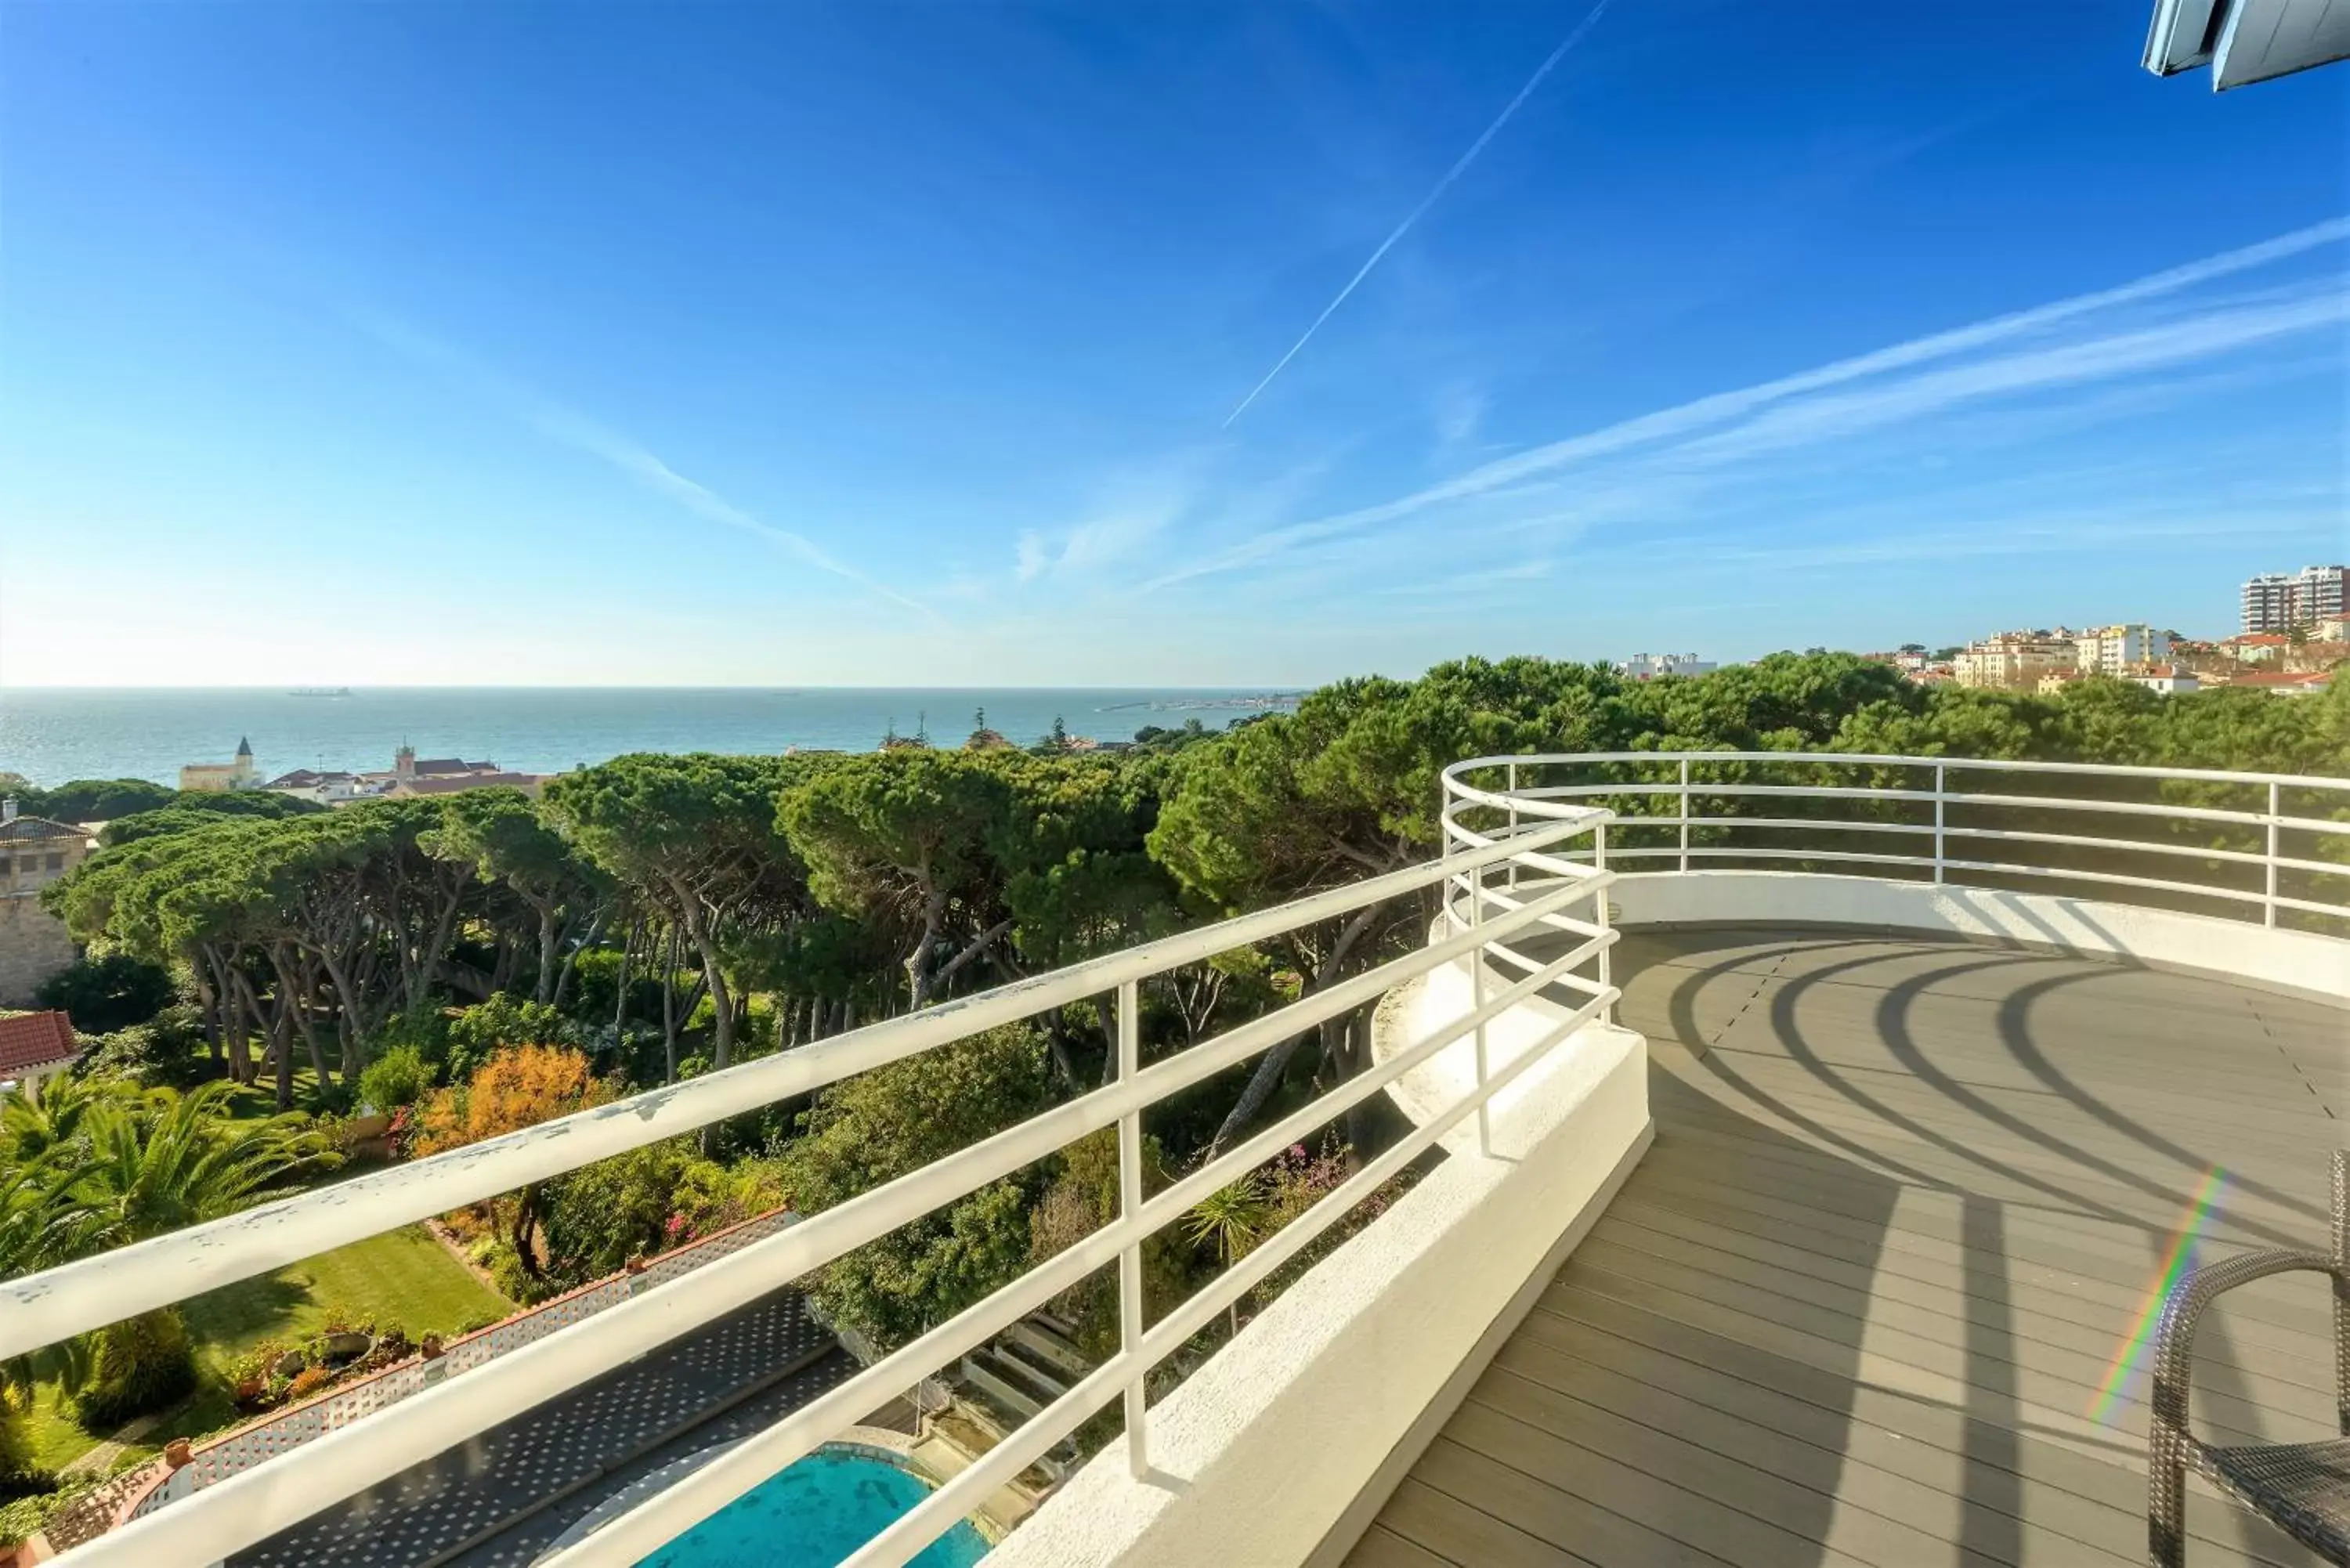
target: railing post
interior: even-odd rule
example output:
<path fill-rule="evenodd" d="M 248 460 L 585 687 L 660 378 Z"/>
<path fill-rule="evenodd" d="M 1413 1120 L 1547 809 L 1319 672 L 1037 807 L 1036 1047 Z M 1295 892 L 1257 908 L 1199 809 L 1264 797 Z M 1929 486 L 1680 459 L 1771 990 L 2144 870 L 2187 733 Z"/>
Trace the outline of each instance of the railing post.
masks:
<path fill-rule="evenodd" d="M 1944 851 L 1946 771 L 1944 763 L 1936 762 L 1934 788 L 1933 882 L 1939 886 L 1945 881 Z"/>
<path fill-rule="evenodd" d="M 1686 875 L 1690 869 L 1690 762 L 1686 755 L 1679 763 L 1679 871 Z"/>
<path fill-rule="evenodd" d="M 1506 792 L 1510 799 L 1508 832 L 1513 840 L 1520 831 L 1520 819 L 1516 798 L 1518 784 L 1518 764 L 1514 760 L 1507 763 Z M 1506 886 L 1513 892 L 1518 884 L 1518 864 L 1513 858 L 1508 865 Z"/>
<path fill-rule="evenodd" d="M 1118 1263 L 1120 1354 L 1139 1357 L 1144 1335 L 1142 1251 L 1139 1237 L 1120 1251 Z M 1142 1206 L 1141 1121 L 1139 1108 L 1118 1120 L 1120 1219 L 1130 1222 Z M 1129 1468 L 1136 1480 L 1145 1480 L 1149 1472 L 1147 1438 L 1147 1367 L 1139 1365 L 1123 1395 Z M 1128 980 L 1118 988 L 1118 1082 L 1129 1084 L 1139 1072 L 1139 982 Z"/>
<path fill-rule="evenodd" d="M 1610 931 L 1610 903 L 1607 888 L 1604 886 L 1598 888 L 1596 899 L 1596 923 L 1603 938 Z M 1596 868 L 1603 877 L 1607 870 L 1607 824 L 1603 821 L 1594 826 L 1594 861 Z M 1611 985 L 1611 945 L 1603 942 L 1596 954 L 1597 980 L 1603 989 Z M 1602 1004 L 1597 1020 L 1603 1024 L 1613 1024 L 1613 1002 Z"/>
<path fill-rule="evenodd" d="M 1482 1009 L 1485 1002 L 1485 953 L 1482 943 L 1470 950 L 1472 1010 Z M 1474 1028 L 1474 1066 L 1476 1085 L 1481 1091 L 1487 1082 L 1489 1067 L 1487 1023 L 1480 1021 Z M 1480 1157 L 1492 1157 L 1490 1100 L 1481 1100 L 1476 1110 Z M 1472 930 L 1482 926 L 1482 867 L 1471 871 L 1470 909 Z"/>
<path fill-rule="evenodd" d="M 2268 805 L 2265 830 L 2264 924 L 2272 928 L 2277 924 L 2277 905 L 2279 877 L 2280 832 L 2278 819 L 2281 814 L 2280 785 L 2272 780 L 2268 786 Z"/>

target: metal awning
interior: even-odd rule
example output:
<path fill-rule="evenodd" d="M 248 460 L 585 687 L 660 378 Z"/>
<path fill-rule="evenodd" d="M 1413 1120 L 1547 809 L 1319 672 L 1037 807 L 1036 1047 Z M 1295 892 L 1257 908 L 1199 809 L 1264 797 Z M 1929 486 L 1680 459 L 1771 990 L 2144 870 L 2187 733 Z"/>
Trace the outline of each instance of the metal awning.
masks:
<path fill-rule="evenodd" d="M 2144 56 L 2145 67 L 2158 75 L 2175 75 L 2209 64 L 2215 91 L 2277 78 L 2350 57 L 2350 0 L 2158 0 Z"/>

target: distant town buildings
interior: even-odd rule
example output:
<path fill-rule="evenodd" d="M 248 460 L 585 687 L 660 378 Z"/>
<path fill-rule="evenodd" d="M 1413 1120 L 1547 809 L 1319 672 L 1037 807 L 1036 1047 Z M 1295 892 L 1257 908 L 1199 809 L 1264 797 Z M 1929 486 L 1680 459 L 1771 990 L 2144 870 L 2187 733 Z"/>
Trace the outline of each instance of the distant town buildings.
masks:
<path fill-rule="evenodd" d="M 2079 669 L 2079 639 L 2061 627 L 2054 630 L 2023 630 L 2002 632 L 1982 639 L 1960 651 L 1952 659 L 1952 675 L 1960 687 L 2034 691 L 2047 676 L 2071 674 Z"/>
<path fill-rule="evenodd" d="M 331 805 L 370 795 L 376 792 L 363 784 L 360 775 L 347 772 L 296 769 L 268 781 L 263 787 L 270 792 Z"/>
<path fill-rule="evenodd" d="M 2268 691 L 2282 696 L 2312 696 L 2323 691 L 2333 676 L 2333 672 L 2325 670 L 2258 670 L 2241 672 L 2229 678 L 2225 684 Z"/>
<path fill-rule="evenodd" d="M 2218 650 L 2239 663 L 2275 663 L 2293 647 L 2293 639 L 2288 633 L 2262 631 L 2241 634 L 2222 640 L 2218 646 Z"/>
<path fill-rule="evenodd" d="M 233 762 L 226 763 L 184 763 L 180 770 L 179 787 L 183 791 L 209 793 L 258 787 L 261 782 L 248 739 L 241 737 Z"/>
<path fill-rule="evenodd" d="M 2189 693 L 2199 690 L 2200 682 L 2193 671 L 2181 666 L 2171 664 L 2150 664 L 2121 672 L 2122 678 L 2165 695 Z"/>
<path fill-rule="evenodd" d="M 77 826 L 19 815 L 16 799 L 0 799 L 0 1006 L 27 1006 L 39 984 L 77 961 L 80 952 L 63 923 L 40 906 L 39 891 L 77 867 L 91 851 L 90 833 Z"/>
<path fill-rule="evenodd" d="M 1657 654 L 1637 653 L 1629 659 L 1617 663 L 1616 669 L 1621 674 L 1637 680 L 1646 680 L 1663 676 L 1694 676 L 1708 673 L 1719 668 L 1716 662 L 1700 659 L 1696 654 Z"/>
<path fill-rule="evenodd" d="M 491 761 L 471 761 L 457 757 L 418 759 L 412 747 L 404 744 L 396 750 L 391 769 L 362 773 L 297 768 L 271 779 L 259 788 L 333 806 L 371 798 L 409 798 L 445 794 L 480 787 L 513 787 L 536 795 L 549 775 L 508 771 Z"/>
<path fill-rule="evenodd" d="M 418 759 L 412 747 L 403 745 L 396 751 L 391 775 L 361 774 L 362 781 L 377 786 L 378 792 L 390 798 L 406 798 L 451 794 L 480 787 L 514 787 L 536 795 L 547 776 L 503 770 L 494 762 L 473 762 L 455 757 Z"/>
<path fill-rule="evenodd" d="M 2076 667 L 2085 673 L 2120 675 L 2134 667 L 2165 660 L 2169 649 L 2168 635 L 2144 623 L 2127 623 L 2095 628 L 2075 637 Z"/>
<path fill-rule="evenodd" d="M 2241 603 L 2241 630 L 2249 633 L 2270 632 L 2282 633 L 2344 616 L 2350 600 L 2350 567 L 2338 565 L 2305 566 L 2299 573 L 2258 575 L 2242 585 Z"/>

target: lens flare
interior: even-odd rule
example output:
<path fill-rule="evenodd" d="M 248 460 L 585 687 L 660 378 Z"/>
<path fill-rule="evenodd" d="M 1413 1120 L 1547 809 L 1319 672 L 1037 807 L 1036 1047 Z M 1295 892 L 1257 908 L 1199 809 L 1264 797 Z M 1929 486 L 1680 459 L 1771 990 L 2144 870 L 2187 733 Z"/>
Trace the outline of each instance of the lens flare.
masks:
<path fill-rule="evenodd" d="M 2126 1394 L 2147 1354 L 2164 1303 L 2170 1292 L 2194 1267 L 2201 1234 L 2217 1210 L 2229 1176 L 2216 1165 L 2206 1176 L 2179 1224 L 2167 1259 L 2148 1290 L 2133 1329 L 2120 1347 L 2104 1382 L 2092 1401 L 2088 1415 L 2107 1427 L 2132 1400 Z"/>

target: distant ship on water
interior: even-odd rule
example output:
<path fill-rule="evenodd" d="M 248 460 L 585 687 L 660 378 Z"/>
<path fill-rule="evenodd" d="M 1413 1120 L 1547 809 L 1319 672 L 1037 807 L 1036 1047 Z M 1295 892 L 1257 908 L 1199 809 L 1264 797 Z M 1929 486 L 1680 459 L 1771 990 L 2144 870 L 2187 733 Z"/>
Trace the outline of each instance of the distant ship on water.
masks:
<path fill-rule="evenodd" d="M 351 689 L 345 686 L 334 688 L 300 688 L 292 690 L 289 693 L 292 697 L 338 699 L 348 698 L 352 695 Z"/>

